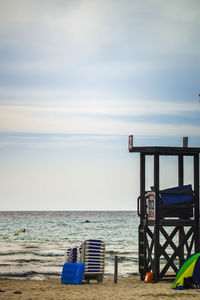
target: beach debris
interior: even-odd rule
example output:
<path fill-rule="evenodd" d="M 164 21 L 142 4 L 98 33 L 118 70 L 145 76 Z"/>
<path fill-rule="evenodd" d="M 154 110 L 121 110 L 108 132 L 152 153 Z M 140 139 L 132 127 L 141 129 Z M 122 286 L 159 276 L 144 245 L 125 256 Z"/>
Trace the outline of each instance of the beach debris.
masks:
<path fill-rule="evenodd" d="M 3 239 L 9 239 L 9 236 L 4 236 Z"/>
<path fill-rule="evenodd" d="M 22 294 L 22 292 L 20 291 L 16 291 L 12 293 L 16 294 Z"/>
<path fill-rule="evenodd" d="M 86 223 L 90 223 L 90 220 L 85 220 Z"/>
<path fill-rule="evenodd" d="M 147 283 L 152 283 L 153 279 L 153 277 L 154 277 L 152 272 L 147 272 L 145 278 L 144 282 Z"/>
<path fill-rule="evenodd" d="M 15 236 L 19 235 L 19 232 L 15 232 L 14 235 Z"/>
<path fill-rule="evenodd" d="M 25 233 L 26 231 L 26 229 L 24 229 L 21 231 Z"/>
<path fill-rule="evenodd" d="M 0 288 L 0 292 L 5 292 L 5 290 L 1 289 Z"/>

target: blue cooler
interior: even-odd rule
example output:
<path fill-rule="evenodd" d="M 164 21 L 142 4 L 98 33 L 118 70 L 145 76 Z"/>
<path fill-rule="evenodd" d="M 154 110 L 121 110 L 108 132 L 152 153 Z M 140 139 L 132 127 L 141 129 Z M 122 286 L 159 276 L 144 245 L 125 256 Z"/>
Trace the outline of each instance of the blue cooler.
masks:
<path fill-rule="evenodd" d="M 61 282 L 64 284 L 75 284 L 79 285 L 82 284 L 82 280 L 85 266 L 85 264 L 81 263 L 70 263 L 66 262 L 63 266 L 62 274 L 61 278 Z"/>

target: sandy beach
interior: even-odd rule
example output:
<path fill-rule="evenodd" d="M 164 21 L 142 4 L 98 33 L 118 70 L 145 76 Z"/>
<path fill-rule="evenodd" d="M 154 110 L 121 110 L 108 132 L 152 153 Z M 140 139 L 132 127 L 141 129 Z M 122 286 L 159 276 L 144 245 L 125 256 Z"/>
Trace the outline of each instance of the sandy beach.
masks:
<path fill-rule="evenodd" d="M 51 300 L 58 299 L 60 300 L 65 299 L 71 299 L 69 300 L 78 299 L 88 300 L 101 299 L 153 299 L 179 299 L 186 300 L 190 297 L 193 299 L 199 299 L 200 293 L 198 290 L 188 290 L 180 291 L 171 289 L 172 282 L 164 281 L 154 284 L 147 284 L 139 280 L 139 276 L 132 276 L 128 277 L 120 278 L 117 284 L 113 284 L 113 278 L 105 278 L 103 284 L 97 284 L 95 280 L 89 284 L 75 285 L 69 285 L 61 284 L 60 279 L 34 280 L 24 280 L 4 279 L 0 279 L 0 289 L 5 291 L 0 293 L 0 299 L 22 299 L 20 300 L 45 299 Z"/>

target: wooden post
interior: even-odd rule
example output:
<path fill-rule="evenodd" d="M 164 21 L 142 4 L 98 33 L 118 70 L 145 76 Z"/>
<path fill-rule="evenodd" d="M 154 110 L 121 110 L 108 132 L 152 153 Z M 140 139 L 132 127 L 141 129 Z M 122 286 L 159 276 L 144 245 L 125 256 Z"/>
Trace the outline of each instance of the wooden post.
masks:
<path fill-rule="evenodd" d="M 144 226 L 146 225 L 146 221 L 145 217 L 146 213 L 146 209 L 145 190 L 145 166 L 146 156 L 144 153 L 140 153 L 140 205 L 141 213 L 140 218 L 140 222 L 138 234 L 138 241 L 139 239 L 138 247 L 139 271 L 141 280 L 144 280 L 146 272 L 147 272 L 146 267 L 146 250 L 144 242 L 145 242 L 145 235 Z"/>
<path fill-rule="evenodd" d="M 114 283 L 117 283 L 118 281 L 118 256 L 115 256 L 114 267 Z"/>
<path fill-rule="evenodd" d="M 188 137 L 183 137 L 183 147 L 188 147 Z"/>
<path fill-rule="evenodd" d="M 182 263 L 183 265 L 184 259 L 184 245 L 180 248 L 179 255 L 179 267 L 181 267 Z M 184 227 L 182 226 L 180 226 L 179 231 L 179 245 L 181 244 L 185 236 L 184 229 Z"/>
<path fill-rule="evenodd" d="M 154 156 L 154 178 L 155 198 L 155 216 L 154 235 L 154 268 L 153 273 L 154 271 L 154 276 L 155 282 L 159 281 L 160 267 L 160 240 L 159 236 L 160 216 L 160 211 L 159 206 L 160 208 L 159 202 L 160 198 L 159 200 L 159 156 L 160 155 L 156 154 Z"/>
<path fill-rule="evenodd" d="M 181 186 L 184 184 L 184 180 L 182 179 L 184 179 L 184 175 L 183 164 L 184 166 L 183 161 L 183 154 L 179 154 L 178 157 L 178 185 Z"/>
<path fill-rule="evenodd" d="M 178 184 L 179 186 L 183 186 L 184 182 L 184 165 L 183 154 L 179 154 L 178 157 Z M 184 260 L 184 245 L 180 248 L 179 255 L 179 267 L 181 266 Z M 179 232 L 179 245 L 181 244 L 183 239 L 184 239 L 184 228 L 182 227 L 180 227 Z M 183 140 L 183 145 L 185 148 L 184 143 L 184 137 Z"/>
<path fill-rule="evenodd" d="M 145 196 L 145 154 L 141 153 L 140 156 L 140 188 L 141 204 L 141 220 L 142 222 L 145 216 L 146 211 Z"/>
<path fill-rule="evenodd" d="M 195 209 L 195 228 L 194 232 L 195 236 L 195 252 L 199 252 L 200 250 L 200 243 L 199 239 L 200 235 L 199 228 L 199 154 L 195 154 L 194 157 L 194 185 Z"/>

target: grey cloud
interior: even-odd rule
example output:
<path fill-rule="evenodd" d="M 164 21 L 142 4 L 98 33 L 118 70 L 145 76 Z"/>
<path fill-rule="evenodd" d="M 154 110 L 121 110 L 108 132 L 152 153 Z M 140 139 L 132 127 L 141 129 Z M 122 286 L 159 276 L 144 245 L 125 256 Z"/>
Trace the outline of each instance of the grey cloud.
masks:
<path fill-rule="evenodd" d="M 105 94 L 111 92 L 115 95 L 133 96 L 149 94 L 150 98 L 161 95 L 166 95 L 169 88 L 173 89 L 170 96 L 174 93 L 181 93 L 180 89 L 187 80 L 189 89 L 197 89 L 197 83 L 187 74 L 192 72 L 198 76 L 200 43 L 198 36 L 199 21 L 198 13 L 200 6 L 197 1 L 184 1 L 180 0 L 172 1 L 155 0 L 141 1 L 104 1 L 46 1 L 8 1 L 0 2 L 0 59 L 1 69 L 0 74 L 1 86 L 39 88 L 44 87 L 55 88 L 64 87 L 84 91 L 92 89 L 98 93 L 105 89 Z M 177 80 L 177 90 L 172 85 Z"/>

